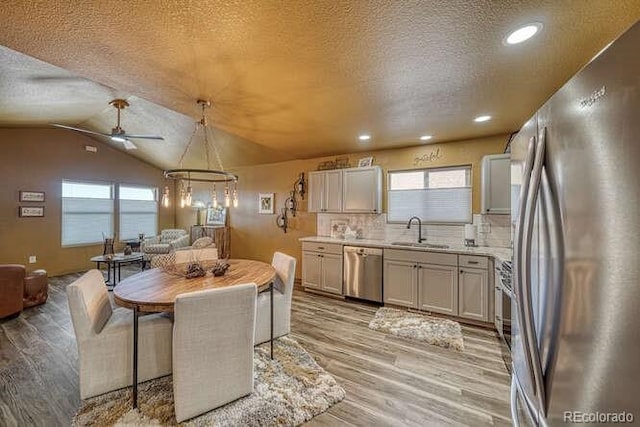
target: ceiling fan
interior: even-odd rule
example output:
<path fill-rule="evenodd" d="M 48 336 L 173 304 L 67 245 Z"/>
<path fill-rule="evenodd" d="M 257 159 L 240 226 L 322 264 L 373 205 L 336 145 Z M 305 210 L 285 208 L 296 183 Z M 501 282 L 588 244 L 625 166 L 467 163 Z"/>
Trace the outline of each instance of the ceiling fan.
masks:
<path fill-rule="evenodd" d="M 163 136 L 147 135 L 135 135 L 127 134 L 120 124 L 121 109 L 122 110 L 130 105 L 125 99 L 115 99 L 108 103 L 117 109 L 117 121 L 116 126 L 112 128 L 111 133 L 106 133 L 98 132 L 86 129 L 77 128 L 60 124 L 52 124 L 52 126 L 76 131 L 84 133 L 108 137 L 113 141 L 122 143 L 125 149 L 129 150 L 133 149 L 137 149 L 136 145 L 129 139 L 139 139 L 164 140 Z"/>

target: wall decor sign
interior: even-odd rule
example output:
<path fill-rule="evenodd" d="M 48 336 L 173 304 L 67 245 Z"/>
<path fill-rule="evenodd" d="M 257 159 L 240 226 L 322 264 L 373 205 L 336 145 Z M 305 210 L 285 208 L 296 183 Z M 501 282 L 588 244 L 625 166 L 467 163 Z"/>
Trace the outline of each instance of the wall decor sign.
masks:
<path fill-rule="evenodd" d="M 20 202 L 44 202 L 45 200 L 45 192 L 33 191 L 21 191 L 20 190 L 19 195 Z"/>
<path fill-rule="evenodd" d="M 368 167 L 372 166 L 373 158 L 374 157 L 363 157 L 365 158 L 361 158 L 358 163 L 358 167 Z"/>
<path fill-rule="evenodd" d="M 44 206 L 20 206 L 19 209 L 19 217 L 44 217 Z"/>
<path fill-rule="evenodd" d="M 440 150 L 440 148 L 436 148 L 436 149 L 430 152 L 420 156 L 415 157 L 413 162 L 414 166 L 415 166 L 419 165 L 423 163 L 432 162 L 438 160 L 442 157 Z"/>
<path fill-rule="evenodd" d="M 259 199 L 258 203 L 259 207 L 259 214 L 274 214 L 274 193 L 259 193 Z"/>

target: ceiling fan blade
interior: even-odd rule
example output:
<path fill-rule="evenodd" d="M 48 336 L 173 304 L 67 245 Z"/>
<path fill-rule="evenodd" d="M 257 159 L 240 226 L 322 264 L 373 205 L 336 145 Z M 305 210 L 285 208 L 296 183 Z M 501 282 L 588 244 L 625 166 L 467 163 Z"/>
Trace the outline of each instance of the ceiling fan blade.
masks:
<path fill-rule="evenodd" d="M 163 140 L 165 139 L 161 136 L 151 135 L 135 135 L 123 134 L 125 135 L 121 135 L 126 138 L 143 139 L 159 140 Z"/>
<path fill-rule="evenodd" d="M 133 150 L 137 149 L 137 146 L 132 142 L 127 139 L 126 139 L 122 142 L 124 147 L 127 150 Z"/>
<path fill-rule="evenodd" d="M 51 124 L 51 126 L 80 132 L 102 136 L 110 137 L 111 135 L 112 134 L 103 133 L 89 130 L 85 129 L 77 128 L 69 126 L 58 124 Z"/>

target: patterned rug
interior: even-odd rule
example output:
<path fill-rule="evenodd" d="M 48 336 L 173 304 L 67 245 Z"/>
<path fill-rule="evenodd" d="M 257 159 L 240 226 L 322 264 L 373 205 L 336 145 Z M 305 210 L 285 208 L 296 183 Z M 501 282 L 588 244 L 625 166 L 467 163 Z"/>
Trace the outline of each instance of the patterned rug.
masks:
<path fill-rule="evenodd" d="M 375 330 L 390 333 L 394 335 L 426 342 L 430 344 L 460 351 L 464 351 L 464 344 L 460 324 L 452 320 L 424 315 L 386 307 L 382 307 L 377 310 L 374 317 L 369 324 L 369 328 Z"/>
<path fill-rule="evenodd" d="M 309 354 L 292 338 L 282 337 L 274 342 L 274 361 L 270 359 L 268 342 L 256 348 L 254 354 L 254 393 L 180 424 L 186 426 L 270 426 L 279 425 L 294 426 L 299 425 L 322 413 L 345 397 L 345 391 L 330 374 L 323 370 Z M 139 384 L 138 390 L 139 410 L 131 410 L 131 388 L 123 389 L 85 400 L 72 421 L 72 426 L 129 426 L 176 425 L 173 404 L 173 395 L 171 375 Z"/>

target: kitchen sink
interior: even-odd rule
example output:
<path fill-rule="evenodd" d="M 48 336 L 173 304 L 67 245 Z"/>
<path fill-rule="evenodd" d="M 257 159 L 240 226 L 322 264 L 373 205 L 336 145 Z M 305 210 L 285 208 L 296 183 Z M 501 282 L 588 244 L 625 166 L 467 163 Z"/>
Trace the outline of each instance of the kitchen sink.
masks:
<path fill-rule="evenodd" d="M 422 243 L 412 242 L 392 242 L 391 245 L 398 246 L 402 246 L 419 247 L 437 249 L 446 249 L 450 247 L 448 245 L 440 244 Z"/>

